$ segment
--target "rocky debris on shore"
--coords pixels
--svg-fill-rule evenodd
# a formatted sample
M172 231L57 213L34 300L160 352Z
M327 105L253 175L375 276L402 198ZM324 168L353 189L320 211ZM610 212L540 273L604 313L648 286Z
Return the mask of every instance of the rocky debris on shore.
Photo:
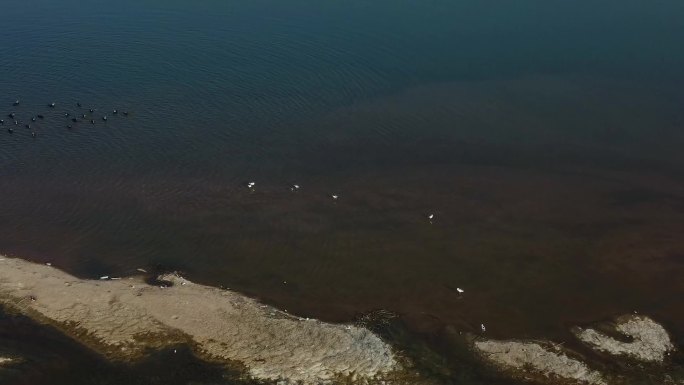
M574 332L577 338L594 349L618 356L624 356L644 362L655 363L662 363L665 359L667 354L675 349L667 332L664 328L649 317L634 315L626 315L617 318L614 327L616 331L630 338L631 342L620 341L591 328L575 328Z
M79 279L53 267L13 258L0 258L0 303L37 320L51 324L75 339L113 359L133 359L155 349L186 342L200 357L243 367L249 377L262 380L275 380L285 383L320 384L341 376L365 382L400 372L401 366L390 346L365 327L325 323L317 320L298 318L234 292L193 283L176 275L164 275L159 279L173 284L160 287L146 284L140 276L121 280L91 280Z
M481 340L477 339L473 344L474 350L487 362L502 370L512 372L518 376L527 378L531 377L554 383L561 381L581 384L606 385L607 383L604 377L600 372L590 369L586 364L579 360L571 357L558 346L546 342L526 341L511 341Z

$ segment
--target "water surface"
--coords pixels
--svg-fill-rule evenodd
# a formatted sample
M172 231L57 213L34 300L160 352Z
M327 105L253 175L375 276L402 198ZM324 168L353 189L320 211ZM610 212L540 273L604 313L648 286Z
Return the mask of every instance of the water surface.
M468 365L443 336L456 331L475 331L485 322L489 336L500 338L542 337L569 340L567 327L637 310L664 322L683 346L684 231L684 73L684 4L678 1L427 1L155 1L8 1L4 5L0 43L0 108L5 124L0 136L0 252L52 263L82 277L131 274L139 267L161 266L184 270L193 281L233 288L298 314L345 323L375 308L395 311L416 343L428 343L456 371ZM96 124L78 123L69 131L63 113L81 113L75 102L95 110ZM35 383L46 383L57 375L38 366ZM13 110L21 122L13 134L5 132ZM32 124L36 139L23 125L39 112L47 118ZM491 383L492 379L472 374L469 381ZM255 192L244 187L247 181L256 181ZM113 115L112 108L131 113Z

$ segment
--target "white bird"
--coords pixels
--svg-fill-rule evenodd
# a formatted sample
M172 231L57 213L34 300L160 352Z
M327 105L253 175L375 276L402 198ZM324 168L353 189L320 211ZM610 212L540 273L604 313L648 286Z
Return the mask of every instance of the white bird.
M293 184L295 185L292 185L291 190L293 191L295 191L301 188L300 187L298 184Z
M463 292L464 294L464 290L460 288L457 287L456 289L458 293L462 294Z
M251 189L253 189L255 185L255 182L248 182L247 187Z
M335 194L331 195L331 196L333 200L337 200L339 197L338 195Z
M109 276L102 276L101 275L100 280L105 280L109 279Z
M484 324L481 324L481 328L482 332L486 332L486 328Z

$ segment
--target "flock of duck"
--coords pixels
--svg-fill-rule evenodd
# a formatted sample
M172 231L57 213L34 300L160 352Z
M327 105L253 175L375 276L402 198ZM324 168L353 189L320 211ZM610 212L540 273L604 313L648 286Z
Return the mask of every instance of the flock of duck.
M66 128L71 129L75 127L73 125L84 122L89 123L92 125L96 124L96 109L89 108L87 114L82 111L83 107L81 103L77 101L76 106L79 110L79 113L73 114L70 112L64 112L64 117L66 120ZM37 133L32 123L45 119L45 115L41 114L33 114L30 118L30 122L23 123L17 116L16 112L12 111L7 115L11 120L7 129L9 134L13 134L16 126L17 127L23 124L25 128L31 130L31 136L36 139ZM104 122L108 122L108 116L105 112L100 118ZM54 101L46 106L51 109L56 109L56 103ZM20 104L20 100L17 100L12 103L12 107L18 107ZM118 109L114 109L110 112L114 115L119 115ZM129 116L129 111L121 111L121 115L125 116ZM0 119L0 125L5 125L4 119Z

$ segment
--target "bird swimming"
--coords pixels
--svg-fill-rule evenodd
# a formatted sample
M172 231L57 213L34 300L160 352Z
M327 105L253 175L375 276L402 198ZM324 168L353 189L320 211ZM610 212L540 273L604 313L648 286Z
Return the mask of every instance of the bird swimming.
M29 129L31 128L30 124L26 124L25 126L28 130Z
M335 194L331 195L331 196L333 200L337 200L339 197L339 195Z
M297 184L293 184L291 187L291 191L295 191L300 189L300 186Z
M91 124L95 124L95 120L93 119L91 119Z
M118 112L118 110L117 109L113 109L113 114L117 114Z
M255 186L255 182L249 182L248 181L247 186L249 189L253 189Z
M68 127L66 128L71 129L72 127L72 125L70 124L66 126Z
M55 102L53 102L49 104L50 109L51 108L54 108L55 106Z
M10 113L9 115L8 113L8 117L13 118L15 117L15 114L14 113Z
M75 118L72 118L71 121L75 123L79 121Z
M130 114L126 111L125 111L122 113L126 116L127 116Z
M8 127L8 131L11 135L12 134L14 130L12 130L14 129L10 127L9 129Z
M36 117L32 117L31 120L31 121L35 122L36 121Z
M40 119L44 119L44 116L42 114L38 114L37 117Z
M67 117L69 117L71 115L67 112L65 112L64 116Z
M36 138L37 135L36 132L32 132L31 134L33 138Z
M102 119L103 121L107 121L107 116L106 115L102 117Z
M91 113L95 112L94 111L94 109L90 108L89 111Z
M13 104L13 106L18 106L20 103L19 99L18 101L17 99Z
M4 125L4 120L0 119L0 125Z

